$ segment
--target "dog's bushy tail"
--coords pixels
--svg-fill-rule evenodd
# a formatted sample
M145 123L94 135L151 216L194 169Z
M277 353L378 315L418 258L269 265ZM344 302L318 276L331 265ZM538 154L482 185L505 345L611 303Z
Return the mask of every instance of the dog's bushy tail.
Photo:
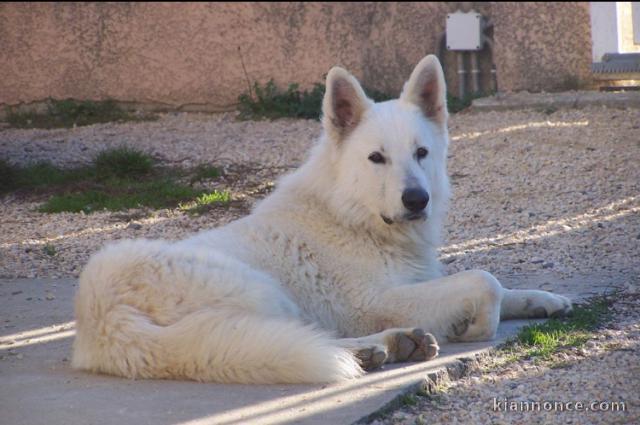
M116 305L102 316L90 314L79 323L74 344L73 367L81 369L133 378L189 379L225 383L310 383L339 381L359 376L362 371L352 353L336 344L336 340L325 334L296 320L261 316L234 309L201 309L168 326L155 325L147 316L130 305Z
M73 367L133 378L179 378L226 383L307 383L340 381L358 376L363 372L351 353L335 345L335 340L322 333L294 321L247 315L236 312L205 309L192 313L176 323L165 327L154 325L143 315L128 306L118 306L108 314L104 328L109 329L109 334L102 337L77 333L74 349Z

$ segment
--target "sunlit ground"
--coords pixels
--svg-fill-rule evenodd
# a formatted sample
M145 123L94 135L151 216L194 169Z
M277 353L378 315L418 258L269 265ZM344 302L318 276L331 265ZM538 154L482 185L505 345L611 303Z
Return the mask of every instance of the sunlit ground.
M640 170L640 156L637 139L638 113L631 111L592 108L583 110L560 110L550 115L534 111L452 115L449 173L452 177L453 194L441 257L450 272L473 268L483 268L496 273L528 273L540 270L540 259L560 277L575 273L608 272L635 272L640 267L628 259L640 255L637 240ZM77 276L90 254L109 240L140 237L178 239L200 230L227 223L248 213L250 204L242 209L216 210L193 216L183 209L121 214L101 212L89 215L69 213L50 215L35 212L38 201L14 199L9 196L0 201L0 277L54 277ZM317 136L321 126L315 121L305 122L305 126L294 125L285 133L283 122L261 123L263 131L273 125L272 139L286 133L284 145L279 147L279 163L299 162L298 152L300 143L311 146L308 128ZM247 145L247 140L228 145L218 144L218 151L210 158L199 156L192 160L215 162L220 156L230 160L240 144ZM190 143L205 143L215 132L201 120L193 123ZM226 135L238 131L237 138L252 137L245 124L219 120L210 125L222 127ZM238 177L233 192L241 191L244 178L272 182L275 174ZM11 135L26 147L32 142ZM129 225L133 220L138 224L135 229ZM259 199L267 190L251 199ZM286 142L297 147L288 149ZM261 169L269 170L266 162ZM276 174L287 169L280 167Z
M75 334L75 320L63 323L55 324L33 329L26 331L10 334L0 336L0 351L4 350L15 349L71 337Z

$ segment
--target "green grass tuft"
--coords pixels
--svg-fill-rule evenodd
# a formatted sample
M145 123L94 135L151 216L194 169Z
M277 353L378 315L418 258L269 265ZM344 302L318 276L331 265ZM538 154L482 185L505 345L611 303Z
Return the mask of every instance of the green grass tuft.
M460 112L468 108L472 103L474 99L485 97L491 95L486 93L480 92L474 93L469 93L462 98L457 97L447 93L447 103L448 111L453 114Z
M46 255L50 256L54 256L56 255L56 251L55 246L51 245L52 244L47 244L43 247L43 251Z
M555 353L565 347L578 347L585 343L591 336L591 332L595 329L609 317L609 308L611 301L604 297L597 297L582 305L576 305L570 317L559 319L551 319L543 323L524 327L520 331L516 338L508 343L505 348L511 356L512 360L516 360L522 357L548 359Z
M14 166L0 160L0 193L20 190L25 192L52 193L47 201L39 208L40 212L50 213L69 212L81 212L89 213L102 210L117 211L132 208L147 207L156 209L161 208L176 207L183 203L193 203L193 212L200 212L216 205L227 205L231 199L230 193L225 191L208 192L203 188L194 187L192 183L205 179L216 179L221 173L216 167L208 165L189 170L156 167L148 155L134 149L124 147L100 152L90 166L72 169L61 169L47 163L39 163L22 167Z
M56 167L49 163L41 162L28 165L23 167L13 166L4 161L0 161L0 194L22 189L32 190L43 189L84 180L93 176L93 171L87 167L72 169L61 169Z
M259 119L275 119L285 117L313 119L319 119L321 114L322 102L326 88L323 83L316 83L310 91L299 91L299 84L292 84L284 91L277 87L272 79L263 86L256 82L253 87L252 93L245 93L239 96L239 112L238 119L242 120ZM456 113L468 108L474 99L487 96L487 93L470 93L462 99L448 94L447 99L449 112ZM364 88L365 94L377 103L395 98L387 93L374 89Z
M0 159L0 194L11 191L18 187L18 172L17 167L13 166L4 160Z
M413 394L405 394L400 397L399 402L401 406L414 406L418 404L418 399L417 395Z
M49 99L46 104L47 112L22 112L9 108L7 112L7 121L11 127L20 128L70 128L76 126L85 126L99 123L132 121L155 120L157 116L148 114L140 115L131 114L123 109L113 100L97 101L77 101L72 99L60 100Z
M148 207L156 209L177 206L181 201L199 196L203 191L175 182L168 178L163 178L146 181L140 181L124 179L112 179L94 189L77 192L70 192L52 196L45 204L40 207L39 211L47 213L72 212L81 212L90 213L102 210L116 211L133 208Z
M217 206L227 206L231 201L231 193L227 191L221 191L215 190L212 192L203 194L198 197L192 202L180 204L179 208L183 211L193 214L201 214Z
M256 82L253 88L253 93L245 93L238 97L240 113L238 117L240 120L259 119L274 119L286 117L312 119L319 119L321 114L322 102L326 88L323 83L316 83L310 91L299 91L299 84L292 84L284 91L278 88L272 79L263 86ZM368 96L377 102L388 100L393 97L378 90L372 90L364 89Z
M133 148L124 147L106 150L98 154L94 161L96 176L100 180L111 178L138 178L148 174L152 171L153 165L153 160L149 155Z
M219 168L208 164L199 164L193 171L193 175L191 179L191 183L203 180L211 179L215 179L221 176L221 172Z
M290 84L288 88L284 91L278 88L272 79L263 86L256 82L254 84L252 94L245 93L239 96L239 109L240 113L238 118L242 120L267 118L272 119L287 117L313 119L318 119L320 115L320 111L322 100L324 93L324 85L320 84L315 84L312 90L301 92L298 84Z

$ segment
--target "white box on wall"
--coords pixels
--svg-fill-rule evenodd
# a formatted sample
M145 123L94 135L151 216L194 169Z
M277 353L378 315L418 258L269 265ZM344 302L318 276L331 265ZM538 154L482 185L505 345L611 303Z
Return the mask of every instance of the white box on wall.
M464 12L458 11L447 15L446 24L446 42L448 50L461 50L474 51L481 50L482 46L482 40L481 15L476 12Z

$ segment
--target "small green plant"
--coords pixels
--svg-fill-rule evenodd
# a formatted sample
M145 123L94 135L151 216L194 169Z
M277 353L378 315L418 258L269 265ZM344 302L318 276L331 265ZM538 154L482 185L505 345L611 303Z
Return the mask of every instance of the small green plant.
M239 119L243 120L256 119L275 119L285 117L312 119L319 119L322 107L322 101L326 88L323 83L316 83L310 91L299 91L299 84L292 84L284 91L278 88L272 79L264 87L254 82L253 93L245 93L239 96ZM368 96L377 102L388 100L393 97L378 90L364 89Z
M231 201L231 193L227 191L221 191L215 190L212 192L202 194L193 201L188 203L180 204L179 207L182 211L188 212L192 214L200 214L205 212L216 206L227 206Z
M239 119L243 120L260 118L275 119L283 117L306 118L318 118L324 90L324 86L320 84L316 84L312 90L301 92L298 84L290 84L288 88L284 91L280 90L276 85L274 81L270 80L263 88L258 82L254 83L253 91L253 95L245 93L239 97Z
M175 207L184 203L191 204L192 209L186 208L190 212L201 212L218 205L227 205L231 200L230 192L224 191L207 192L204 188L193 187L193 184L201 180L218 178L221 173L219 169L211 165L202 165L193 169L165 168L157 167L149 155L130 147L121 147L100 152L89 166L71 169L62 169L47 163L38 163L25 166L13 166L5 161L0 161L0 193L18 190L50 194L46 202L40 206L39 211L47 213L72 212L81 212L90 213L102 210L116 211L141 207L157 208Z
M54 256L56 255L56 251L55 246L51 245L52 244L47 244L43 247L43 251L46 255L50 256Z
M480 92L476 92L474 93L468 93L462 98L456 97L447 92L447 104L449 112L453 114L457 113L464 110L469 107L472 103L474 99L485 97L491 95L486 93Z
M385 92L376 89L366 88L368 87L363 87L363 89L369 98L375 101L376 102L382 102L393 99L395 98L391 95Z
M213 192L202 195L196 199L197 204L200 205L218 204L222 204L230 202L231 198L230 192L226 191L222 191L214 190Z
M0 159L0 194L13 190L18 186L18 177L17 168L13 166L4 160Z
M7 111L7 121L11 127L20 128L68 128L76 126L84 126L98 123L132 121L155 120L157 116L148 114L136 115L124 110L114 100L96 101L79 101L71 99L60 100L50 99L46 102L46 112L20 112L11 107Z
M418 396L415 394L406 394L402 396L401 397L399 401L399 402L401 406L414 406L418 404Z
M98 179L119 178L138 178L148 174L152 171L153 165L153 160L149 155L133 148L127 147L121 147L100 152L94 160L96 175Z
M139 181L124 179L112 179L103 184L97 185L91 190L75 191L52 196L45 204L40 207L39 211L47 213L70 212L81 212L90 213L102 210L118 211L131 208L148 207L155 209L176 206L182 201L199 196L202 191L176 182L169 178L160 178L144 181Z
M514 361L522 357L532 357L544 359L548 359L556 352L564 347L576 347L581 345L589 339L592 331L598 327L609 315L609 308L611 301L606 297L597 297L582 305L576 305L570 317L559 319L550 319L544 323L527 326L521 329L516 338L505 345L504 348Z
M4 161L0 161L0 194L22 189L37 190L84 180L92 175L92 171L89 167L84 167L73 169L62 169L45 162L40 162L24 166L13 166Z
M215 179L220 177L221 173L220 169L214 166L207 164L200 164L193 169L193 174L191 178L192 183L203 180L211 179Z

